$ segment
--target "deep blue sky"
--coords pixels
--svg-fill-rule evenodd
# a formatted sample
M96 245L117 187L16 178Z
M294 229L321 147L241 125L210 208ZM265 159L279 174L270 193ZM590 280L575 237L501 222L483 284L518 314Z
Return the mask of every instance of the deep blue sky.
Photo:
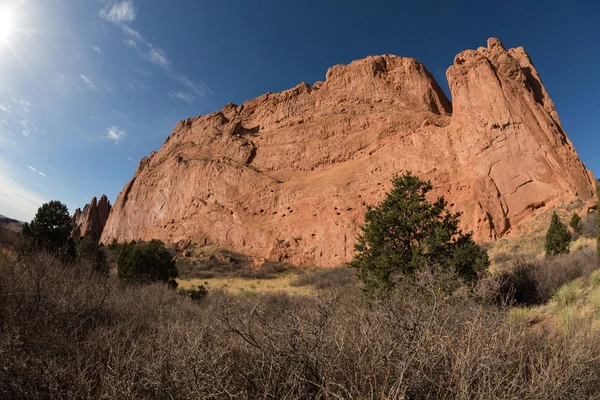
M324 79L328 67L376 54L390 53L420 59L448 92L445 71L459 51L484 46L489 37L499 37L507 48L522 45L529 52L556 106L564 127L586 165L599 176L600 90L600 2L506 1L499 2L417 1L266 1L140 0L132 1L84 0L0 0L0 214L29 221L42 201L57 199L67 203L72 211L105 192L112 202L133 173L140 158L159 148L179 120L215 111L230 101L239 104L264 93L285 90L304 80L309 83Z

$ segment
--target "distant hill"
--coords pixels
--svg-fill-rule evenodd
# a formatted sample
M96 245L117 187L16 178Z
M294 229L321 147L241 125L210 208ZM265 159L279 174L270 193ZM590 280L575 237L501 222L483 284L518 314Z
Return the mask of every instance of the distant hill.
M14 219L7 217L1 214L0 215L0 222L5 224L16 223L23 225L24 223L24 222Z

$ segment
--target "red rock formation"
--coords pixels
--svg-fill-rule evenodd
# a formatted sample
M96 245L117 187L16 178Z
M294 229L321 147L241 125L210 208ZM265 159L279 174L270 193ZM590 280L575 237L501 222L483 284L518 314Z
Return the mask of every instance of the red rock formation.
M447 72L454 103L450 103L429 72L416 60L388 55L372 57L328 69L325 82L301 85L280 93L269 93L238 106L227 104L222 111L180 122L159 151L141 160L134 176L119 195L102 236L102 242L158 238L168 242L191 240L197 243L213 242L248 255L282 260L301 265L337 266L351 259L358 225L362 224L366 205L379 202L387 193L392 175L408 170L433 182L435 195L444 195L453 211L463 211L462 224L464 229L473 230L477 241L488 241L498 238L542 208L578 197L586 201L595 195L595 180L582 164L560 124L556 110L526 52L521 48L506 51L498 39L489 39L487 48L461 52Z
M110 214L111 206L105 194L101 196L99 203L95 196L92 200L91 203L86 205L83 210L77 208L72 219L73 230L71 235L74 239L78 239L81 237L89 237L96 241L100 240L102 233Z

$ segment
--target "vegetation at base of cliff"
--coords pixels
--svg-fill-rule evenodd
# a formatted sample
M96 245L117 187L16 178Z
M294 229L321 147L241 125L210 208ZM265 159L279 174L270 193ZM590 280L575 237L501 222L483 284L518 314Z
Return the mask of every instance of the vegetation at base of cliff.
M435 275L440 287L451 283L455 277L470 282L486 271L489 265L487 253L474 242L470 234L464 234L458 229L460 213L451 213L446 210L447 203L442 196L432 203L426 199L426 195L433 189L431 182L422 180L408 172L392 179L393 187L384 200L377 206L367 206L365 221L355 247L355 256L349 266L357 269L368 293L383 293L394 289L401 280L410 278L419 272L427 270Z
M581 234L583 229L581 217L577 213L573 213L573 214L569 223L569 225L573 230L576 234Z
M97 273L96 251L114 258L114 252L145 247L148 243L109 246L109 250L89 242L78 242L78 256L71 262L62 261L59 254L29 247L22 250L0 235L0 387L1 399L82 398L140 398L274 399L355 398L526 398L552 399L600 397L600 275L593 243L572 247L570 254L521 260L519 253L512 254L513 268L497 273L479 275L477 280L456 279L439 291L437 269L417 268L408 279L397 279L384 297L365 297L356 281L357 269L348 268L296 271L282 270L295 287L319 287L312 296L290 296L283 293L261 295L247 290L235 295L200 285L172 291L164 279L143 285L124 285L116 274ZM162 244L155 243L156 253L165 255ZM227 259L218 256L219 265ZM231 272L240 274L238 265Z
M167 283L173 287L177 286L175 279L178 275L177 268L172 255L162 242L158 240L151 240L150 242L144 243L129 242L122 245L120 251L117 263L117 275L120 280L129 283L141 283L162 282Z
M160 282L146 285L122 285L114 275L98 275L91 265L66 264L48 254L36 253L19 258L0 256L0 398L142 398L299 398L529 398L552 399L597 397L600 393L600 336L593 320L579 318L575 307L586 292L566 296L559 329L551 335L528 325L530 310L511 311L496 300L498 281L490 276L474 286L461 286L450 294L420 290L411 283L401 281L389 297L373 301L362 296L360 291L330 290L313 297L293 297L282 294L258 296L233 296L217 290L195 296L182 295Z
M565 225L561 222L559 217L555 211L552 216L551 223L546 235L545 252L547 256L554 256L569 253L569 248L572 237L570 232L567 229Z

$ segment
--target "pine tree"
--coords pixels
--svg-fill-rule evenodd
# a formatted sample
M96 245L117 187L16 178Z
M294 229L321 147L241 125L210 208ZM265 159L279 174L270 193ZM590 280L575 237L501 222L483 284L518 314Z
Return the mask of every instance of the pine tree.
M582 221L580 216L576 213L574 213L571 219L569 224L572 229L573 227L574 232L580 234L582 229Z
M565 254L569 253L569 249L571 238L571 233L567 229L565 225L561 223L559 216L554 211L552 218L551 223L546 235L545 252L547 256L555 256L561 254Z
M460 214L448 212L445 208L447 204L442 196L433 204L426 199L426 194L432 190L432 185L407 172L405 175L393 177L393 187L383 202L376 206L368 206L364 225L355 247L356 255L349 265L358 269L359 276L369 292L386 292L393 288L402 278L411 276L420 269L427 267L449 272L468 281L475 279L480 272L486 270L489 265L487 253L475 244L470 234L463 234L458 227Z
M58 254L65 251L72 227L71 224L71 218L69 214L67 206L59 201L51 201L44 204L40 207L31 223L25 223L23 227L23 235L29 242L32 247L43 249L52 253Z

